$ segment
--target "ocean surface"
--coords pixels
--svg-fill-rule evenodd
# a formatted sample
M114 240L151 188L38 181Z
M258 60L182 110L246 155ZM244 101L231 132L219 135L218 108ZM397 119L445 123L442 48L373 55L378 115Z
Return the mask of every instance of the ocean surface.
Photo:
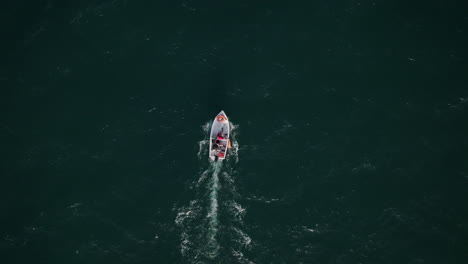
M391 1L387 0L305 1L168 1L86 0L82 1L24 0L2 3L0 59L0 264L147 263L246 263L389 264L468 263L468 5L461 1ZM208 135L212 120L223 109L231 121L233 147L225 161L214 163L208 161Z

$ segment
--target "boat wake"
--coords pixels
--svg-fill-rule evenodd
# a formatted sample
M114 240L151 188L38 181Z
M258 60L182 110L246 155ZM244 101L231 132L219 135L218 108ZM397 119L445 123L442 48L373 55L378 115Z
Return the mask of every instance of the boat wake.
M209 134L211 126L211 124L210 122L206 122L202 127L203 132L205 137L203 140L199 141L199 149L197 155L199 160L201 160L204 156L206 159L206 152L208 151L209 143Z
M243 219L247 210L235 201L241 196L237 193L235 181L236 170L234 165L238 162L238 144L235 138L235 130L237 126L231 123L231 140L233 146L225 161L210 162L208 168L200 170L199 177L192 182L195 197L189 204L178 209L175 223L180 229L180 250L185 261L189 263L253 263L246 258L246 250L251 249L252 241L244 229ZM207 155L209 142L207 137L199 143L198 159L202 160L204 158L208 159ZM211 123L207 122L203 127L204 135L208 135Z
M214 259L218 255L219 245L217 240L218 226L218 198L219 180L218 176L222 166L222 162L214 162L210 167L212 176L210 184L209 205L209 209L207 217L208 221L207 244L207 255L210 259Z

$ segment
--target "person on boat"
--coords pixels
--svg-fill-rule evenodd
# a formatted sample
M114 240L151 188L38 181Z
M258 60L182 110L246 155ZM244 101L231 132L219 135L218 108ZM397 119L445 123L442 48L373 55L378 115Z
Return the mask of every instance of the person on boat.
M217 137L216 136L217 140L222 140L225 138L222 136L222 132L218 132Z
M219 141L221 140L216 140L214 144L213 145L213 149L215 150L219 150L221 151L224 145Z
M221 140L217 140L213 139L212 149L217 149L221 147L222 145L220 141Z

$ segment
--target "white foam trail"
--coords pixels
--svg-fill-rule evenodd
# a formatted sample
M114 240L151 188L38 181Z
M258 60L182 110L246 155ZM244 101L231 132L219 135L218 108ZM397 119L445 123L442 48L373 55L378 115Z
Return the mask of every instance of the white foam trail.
M210 206L208 214L209 228L207 237L208 241L208 256L212 259L216 257L219 249L219 245L216 238L218 230L218 191L220 186L219 182L219 178L218 176L222 166L222 162L215 162L211 163L213 168L212 173L212 179L210 189Z
M180 249L183 256L191 255L190 254L193 249L193 244L196 243L196 233L193 232L193 224L199 218L201 210L202 209L200 205L198 200L192 200L189 206L185 206L179 209L177 216L175 220L176 225L182 228Z
M203 150L205 149L208 142L207 140L202 140L200 141L199 142L199 150L197 154L198 158L201 159L204 152Z
M194 179L191 186L195 196L191 203L178 209L175 224L181 229L180 240L180 248L182 255L188 263L209 263L220 260L222 252L231 248L230 256L225 256L233 262L251 263L243 254L251 250L253 242L244 229L243 219L247 210L235 201L241 196L237 193L235 180L236 170L233 165L239 161L238 151L239 144L236 138L238 134L238 125L231 123L230 136L232 147L228 153L226 161L210 162L208 168L203 168L200 172L198 179ZM201 126L204 139L198 142L198 160L208 159L209 133L211 126L211 122L207 122ZM220 214L229 216L222 222L220 222ZM231 241L222 247L220 241ZM219 192L222 185L223 191Z
M239 126L231 122L230 123L230 129L231 127L230 134L231 144L232 146L230 155L228 155L228 157L233 156L235 160L236 164L239 160L239 157L238 152L239 148L239 144L237 140L237 136L238 132L237 131Z
M203 132L206 132L203 134L207 135L208 131L209 132L211 128L211 121L209 121L205 122L206 123L202 126Z
M200 174L199 179L193 183L196 188L197 198L191 201L190 204L179 209L175 220L176 225L181 228L180 243L180 248L182 255L188 259L190 263L199 263L200 258L215 260L218 255L220 247L217 236L219 228L218 209L219 211L218 193L221 185L219 178L223 162L219 162L211 162L208 168Z
M238 142L233 140L232 143L232 153L231 155L235 157L236 164L239 160L239 156L238 153L239 149L239 145Z
M254 263L245 257L243 253L239 250L239 251L232 249L232 254L237 260L238 261L241 263L243 263L254 264Z
M234 220L235 220L241 223L246 213L246 209L241 206L241 205L234 201L230 201L227 205L231 208L231 212Z
M223 232L223 241L227 240L230 241L229 246L231 250L231 258L230 263L252 263L244 254L253 249L254 243L248 234L245 230L247 228L244 223L244 218L248 210L236 201L236 200L242 196L236 191L236 185L235 181L236 173L235 167L230 166L233 163L226 162L223 166L223 171L220 175L220 180L223 185L223 190L222 194L223 200L220 206L222 213L227 215L228 217L223 224L223 229L228 229L228 232Z
M241 247L246 248L250 248L252 240L251 239L245 232L238 228L234 227L233 226L233 230L237 235L239 240L238 242L240 243Z
M206 180L210 172L210 169L209 169L207 170L206 170L202 173L201 174L200 178L197 180L199 181L197 181L195 186L198 187Z
M209 144L209 134L211 123L212 122L207 122L201 127L204 135L204 139L200 141L199 142L199 149L197 155L200 160L204 155L206 158L205 154L207 152Z

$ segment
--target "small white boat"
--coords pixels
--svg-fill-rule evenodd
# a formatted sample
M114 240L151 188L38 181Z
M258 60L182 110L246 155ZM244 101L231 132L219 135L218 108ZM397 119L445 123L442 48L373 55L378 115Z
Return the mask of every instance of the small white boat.
M215 118L212 125L210 135L209 158L214 161L221 160L225 159L227 155L227 151L231 146L229 136L230 130L230 126L229 121L224 111L221 111Z

